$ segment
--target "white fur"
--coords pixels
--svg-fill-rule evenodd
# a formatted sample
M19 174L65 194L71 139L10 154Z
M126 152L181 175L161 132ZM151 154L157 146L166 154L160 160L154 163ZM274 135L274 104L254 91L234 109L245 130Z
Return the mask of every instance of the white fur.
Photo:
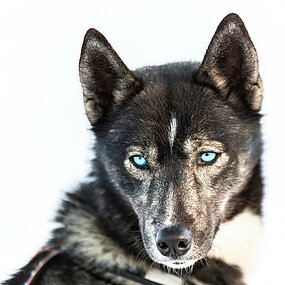
M246 209L245 211L237 215L234 219L222 224L213 242L212 248L208 255L209 257L220 258L227 263L231 265L237 265L242 271L244 277L244 281L248 284L248 281L252 272L255 268L257 263L260 258L260 245L262 233L262 228L261 217Z
M176 117L172 116L171 119L170 124L169 141L169 143L172 150L172 148L176 137L177 129L177 121Z
M155 282L156 282L167 285L182 285L183 283L182 279L176 276L161 271L157 269L152 269L147 273L146 278Z
M167 194L168 196L166 199L166 205L164 206L166 211L166 219L164 223L164 227L168 227L172 226L174 221L173 220L173 215L175 214L174 199L174 194L173 183L171 183L168 190Z

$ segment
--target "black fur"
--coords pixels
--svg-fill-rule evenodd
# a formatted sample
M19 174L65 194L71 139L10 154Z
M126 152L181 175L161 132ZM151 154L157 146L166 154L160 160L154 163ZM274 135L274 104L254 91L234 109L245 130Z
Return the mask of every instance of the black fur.
M194 266L192 275L184 278L185 283L195 284L195 278L207 284L239 285L245 284L242 268L215 257L206 257L214 239L222 224L232 220L246 210L257 216L261 216L262 185L260 159L262 148L260 129L260 111L262 98L262 83L259 75L256 51L240 18L234 14L230 14L220 24L210 44L202 64L188 62L146 67L130 72L104 37L94 29L88 30L83 44L80 62L80 76L83 88L86 112L96 138L96 158L93 162L92 182L80 185L76 191L68 195L57 216L57 220L61 225L54 233L48 245L62 253L49 262L33 284L133 284L129 281L108 272L108 268L122 268L143 277L147 273L153 260L150 235L155 235L169 217L169 202L176 210L171 213L171 223L189 228L197 248L187 259L208 259L209 264L197 262ZM215 166L203 165L199 160L200 146L206 141L212 147L221 149ZM148 167L143 170L135 169L128 159L133 146L139 147L139 153L148 158ZM23 284L35 266L36 262L26 266L4 285ZM169 142L170 122L175 114L176 125L173 145ZM185 149L185 141L190 138L195 144L188 154ZM156 262L153 266L163 270ZM190 272L185 268L185 277ZM170 199L170 188L174 195ZM216 141L223 146L216 147ZM177 261L184 261L182 257Z

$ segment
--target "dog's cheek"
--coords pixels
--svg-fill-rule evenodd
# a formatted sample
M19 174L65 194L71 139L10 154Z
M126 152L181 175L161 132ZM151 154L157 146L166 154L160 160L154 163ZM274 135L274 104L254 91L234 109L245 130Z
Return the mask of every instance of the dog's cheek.
M118 191L122 194L125 199L132 207L134 211L137 215L139 217L147 211L147 203L148 197L147 193L148 193L151 182L150 178L143 180L139 180L134 178L125 170L120 169L120 172L117 167L113 167L112 174L112 181Z
M105 171L109 181L110 181L117 191L121 193L123 198L129 202L135 201L139 194L142 182L130 176L130 175L123 165L123 162L118 159L114 159L114 157L109 155L104 155L104 153L101 153L101 160L104 160L105 167L104 168Z
M148 195L151 182L151 178L147 178L146 180L140 181L137 180L135 183L135 187L134 191L129 191L127 195L128 195L129 200L135 212L137 213L138 217L144 217L144 216L148 211L148 204L149 195Z
M214 198L216 209L217 216L219 216L222 223L232 212L236 205L236 203L240 203L239 199L234 197L237 197L246 186L246 184L252 172L253 167L248 159L247 153L241 150L236 153L236 155L232 155L230 162L228 164L214 180L213 188Z

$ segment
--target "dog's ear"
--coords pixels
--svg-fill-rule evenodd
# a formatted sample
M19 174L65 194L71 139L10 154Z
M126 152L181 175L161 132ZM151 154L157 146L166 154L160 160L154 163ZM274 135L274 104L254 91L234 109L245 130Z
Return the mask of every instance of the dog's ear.
M102 34L94 29L90 29L86 33L82 47L79 67L81 84L83 88L84 103L87 116L92 126L94 126L101 119L106 116L109 111L113 109L114 106L119 104L133 94L137 93L141 87L140 83L122 61Z
M229 99L238 99L243 101L251 110L257 112L261 109L263 88L261 78L258 69L258 60L256 50L242 21L238 15L234 14L228 14L219 25L211 41L201 65L199 68L196 78L200 83L210 86L218 91L224 96Z

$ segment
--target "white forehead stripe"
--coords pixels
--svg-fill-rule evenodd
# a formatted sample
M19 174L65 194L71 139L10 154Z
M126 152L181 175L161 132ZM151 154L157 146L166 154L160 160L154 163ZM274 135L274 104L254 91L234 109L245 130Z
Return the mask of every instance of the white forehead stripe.
M170 124L169 141L169 142L171 149L172 149L175 139L177 131L177 121L176 117L172 116L171 119Z

